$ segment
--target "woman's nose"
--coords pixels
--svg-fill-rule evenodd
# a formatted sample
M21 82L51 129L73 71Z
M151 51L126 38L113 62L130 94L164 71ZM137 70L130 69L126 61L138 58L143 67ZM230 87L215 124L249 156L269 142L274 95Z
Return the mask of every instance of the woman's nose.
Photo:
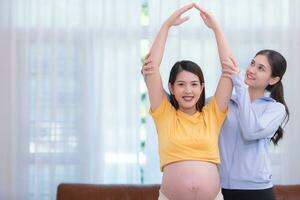
M249 67L248 70L249 72L254 73L255 73L256 69L255 70L255 66L251 66L253 67Z
M186 94L187 93L191 92L191 87L190 86L186 86L185 89Z

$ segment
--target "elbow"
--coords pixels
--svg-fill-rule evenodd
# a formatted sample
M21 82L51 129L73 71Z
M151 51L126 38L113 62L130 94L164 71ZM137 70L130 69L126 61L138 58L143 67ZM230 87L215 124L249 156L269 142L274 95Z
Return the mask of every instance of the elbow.
M245 136L244 134L244 138L246 141L250 141L257 140L257 138L253 136L246 134Z
M258 138L256 134L255 135L255 131L251 130L246 130L248 131L243 130L245 131L242 131L242 135L243 137L246 141L251 141L259 139Z
M264 139L269 137L274 134L271 133L275 133L276 130L271 129L273 130L262 128L264 129L255 130L257 131L253 130L244 131L242 132L243 138L247 141L252 141L262 139Z

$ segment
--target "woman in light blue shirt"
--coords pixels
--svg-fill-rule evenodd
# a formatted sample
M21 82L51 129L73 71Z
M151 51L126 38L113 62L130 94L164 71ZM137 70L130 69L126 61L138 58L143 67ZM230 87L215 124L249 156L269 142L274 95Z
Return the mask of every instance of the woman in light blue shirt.
M289 111L284 99L282 81L287 65L285 58L279 53L273 50L262 50L257 53L250 63L246 71L244 81L241 75L235 73L236 67L234 62L227 62L223 66L223 71L222 75L231 78L235 91L231 98L229 105L229 112L222 128L219 140L219 144L221 157L221 163L219 169L221 180L222 193L225 200L238 200L243 199L260 200L276 200L272 190L272 177L268 149L271 141L276 145L283 135L282 123L288 121ZM215 31L213 27L218 27L217 23L210 13L198 7L201 16L207 26ZM142 74L146 75L152 73L151 66L144 65Z
M231 98L229 106L229 112L221 130L219 142L221 157L221 163L219 169L221 180L222 192L224 200L249 199L275 200L272 188L272 178L269 154L268 149L271 141L276 145L283 135L283 130L281 125L286 118L288 121L289 112L283 96L283 89L281 80L286 70L286 61L282 55L275 51L271 50L263 50L258 52L252 60L247 68L244 81L242 79L241 75L234 75L231 77L234 85L235 93ZM269 92L269 96L264 95Z
M227 62L227 64L222 66L223 70L222 76L226 75L231 78L235 91L231 98L229 105L229 112L221 130L219 141L219 146L221 157L221 162L219 169L221 180L222 193L225 200L276 200L272 188L272 177L268 149L271 141L276 145L283 135L282 123L288 120L289 115L289 111L284 99L282 80L284 74L286 70L287 64L285 58L279 53L273 50L260 50L251 61L246 71L244 81L241 75L235 73L236 66L235 62ZM200 8L199 8L202 19L209 28L217 27L217 23L210 13ZM265 95L268 91L269 95Z

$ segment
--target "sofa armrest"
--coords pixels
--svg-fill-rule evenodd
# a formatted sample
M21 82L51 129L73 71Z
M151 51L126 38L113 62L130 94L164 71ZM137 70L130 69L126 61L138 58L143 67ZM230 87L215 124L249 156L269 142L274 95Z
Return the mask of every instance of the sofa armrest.
M300 185L275 185L273 188L274 194L275 192L276 200L299 200L300 198Z

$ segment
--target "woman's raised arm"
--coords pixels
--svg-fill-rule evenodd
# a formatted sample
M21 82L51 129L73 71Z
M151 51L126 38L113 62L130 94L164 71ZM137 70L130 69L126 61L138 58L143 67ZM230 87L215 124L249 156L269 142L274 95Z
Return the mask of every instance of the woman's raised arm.
M207 27L211 28L213 31L215 36L219 54L220 63L222 67L226 65L227 67L229 66L233 67L232 73L238 73L239 71L238 67L234 61L231 51L224 35L220 27L217 22L214 18L211 13L205 10L196 4L195 3L195 7L200 11L200 15ZM223 74L220 78L215 94L216 99L221 111L226 111L231 95L233 86L231 80L228 76L224 75ZM227 73L229 72L228 70Z
M165 95L160 74L159 69L163 56L166 42L168 34L170 27L179 25L183 23L189 19L188 17L182 17L182 13L183 14L194 7L194 2L181 8L173 13L163 24L158 34L155 39L153 44L150 50L148 58L145 59L145 64L153 67L153 73L149 74L145 80L147 86L150 99L151 109L154 110L160 105L160 103Z

